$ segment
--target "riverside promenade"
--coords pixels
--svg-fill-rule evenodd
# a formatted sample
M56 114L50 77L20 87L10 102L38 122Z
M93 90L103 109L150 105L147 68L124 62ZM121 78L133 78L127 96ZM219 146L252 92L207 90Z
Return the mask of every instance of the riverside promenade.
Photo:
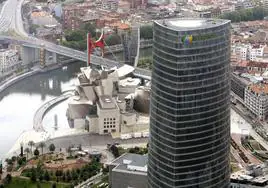
M40 107L39 108L36 112L33 119L33 129L37 132L41 132L45 131L42 124L43 119L45 115L48 111L50 109L57 104L67 99L74 94L72 93L68 92L58 97L52 99L46 102Z
M42 71L40 70L42 69L36 68L35 69L29 72L27 72L9 79L4 81L0 83L0 93L2 92L9 87L15 83L26 78L36 74Z

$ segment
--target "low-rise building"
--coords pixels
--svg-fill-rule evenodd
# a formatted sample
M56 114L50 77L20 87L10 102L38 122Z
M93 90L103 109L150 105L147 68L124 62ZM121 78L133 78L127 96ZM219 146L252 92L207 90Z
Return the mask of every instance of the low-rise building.
M257 59L255 58L262 57L263 57L264 53L264 49L265 45L252 45L249 49L249 57L248 59L252 61L254 61Z
M241 60L245 60L256 61L259 57L263 57L264 55L264 51L265 45L255 45L239 43L234 43L232 46L232 53L237 56L237 58Z
M246 87L245 92L244 102L246 107L261 120L263 120L266 118L268 110L268 85L266 84L258 83L256 84L252 83L252 84Z
M47 12L43 11L34 11L36 12L32 12L31 15L32 22L34 25L45 26L45 25L49 26L54 25L56 26L58 23L54 17Z
M142 155L129 153L125 153L113 161L109 164L109 185L113 188L125 188L129 187L138 188L147 188L147 166L148 156L146 155Z
M91 7L92 9L93 5L91 2L87 2L89 3L75 4L65 5L63 8L62 12L63 24L63 28L65 29L69 29L73 30L78 29L80 28L82 23L83 23L83 17L86 16L90 9Z
M231 74L231 91L236 95L235 98L236 98L243 103L244 102L245 92L246 87L250 84L250 80L249 82L247 79L240 76L239 73L234 72L234 73Z
M3 73L8 72L15 68L15 67L19 65L19 56L17 51L16 50L8 49L1 49L0 52L0 73Z
M262 164L258 165L251 164L244 169L234 173L232 173L230 178L231 180L230 188L268 188L268 178L267 169L268 171L267 165L267 161Z
M95 1L95 6L99 9L107 10L111 11L115 11L119 8L118 7L119 0L99 0Z
M235 56L236 55L237 58L241 60L247 60L248 54L248 46L244 44L235 44L237 43L234 44L231 46L232 52Z

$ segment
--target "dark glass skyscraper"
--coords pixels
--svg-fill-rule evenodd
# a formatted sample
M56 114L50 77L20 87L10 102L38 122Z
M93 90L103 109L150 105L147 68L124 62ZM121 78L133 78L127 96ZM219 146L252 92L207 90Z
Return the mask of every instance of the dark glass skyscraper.
M230 108L229 104L230 84L229 78L230 54L230 21L225 20L205 19L168 19L154 22L153 64L151 92L149 154L148 167L148 180L149 188L224 188L229 186L229 178L230 174L229 161L230 127Z

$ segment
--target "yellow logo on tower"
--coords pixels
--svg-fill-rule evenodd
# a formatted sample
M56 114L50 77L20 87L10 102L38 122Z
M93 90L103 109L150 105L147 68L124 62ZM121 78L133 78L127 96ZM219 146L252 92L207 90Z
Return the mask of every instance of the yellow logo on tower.
M193 36L191 35L184 35L181 40L184 45L191 45L193 41Z

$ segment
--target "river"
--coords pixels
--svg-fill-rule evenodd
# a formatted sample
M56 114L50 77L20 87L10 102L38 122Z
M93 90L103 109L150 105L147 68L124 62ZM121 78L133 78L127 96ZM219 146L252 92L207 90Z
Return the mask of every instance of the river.
M44 102L53 98L54 97L61 95L62 92L69 89L73 87L76 80L76 75L79 71L80 66L85 65L85 63L78 62L68 65L67 70L58 69L47 73L44 73L27 78L15 84L0 94L0 121L1 125L0 138L0 157L7 153L21 133L24 131L32 129L33 125L33 117L36 111ZM63 129L68 128L68 125L65 116L67 105L66 101L51 109L51 111L47 113L44 119L44 123L45 129L52 130L54 125L54 115L57 114L58 118L58 122L59 130Z
M76 76L79 71L80 73L80 67L86 64L81 62L77 62L68 65L66 70L59 69L33 76L25 79L13 85L0 94L0 124L1 128L0 135L0 159L6 154L16 141L23 131L32 129L33 125L33 117L37 109L46 101L60 95L63 91L74 88L74 85L77 81ZM64 101L50 110L45 116L43 123L45 129L49 131L55 131L54 126L54 116L57 115L58 123L58 131L62 131L64 129L69 129L66 117L67 101ZM150 55L150 47L149 49L141 50L141 57ZM124 56L120 53L115 55L120 59Z

